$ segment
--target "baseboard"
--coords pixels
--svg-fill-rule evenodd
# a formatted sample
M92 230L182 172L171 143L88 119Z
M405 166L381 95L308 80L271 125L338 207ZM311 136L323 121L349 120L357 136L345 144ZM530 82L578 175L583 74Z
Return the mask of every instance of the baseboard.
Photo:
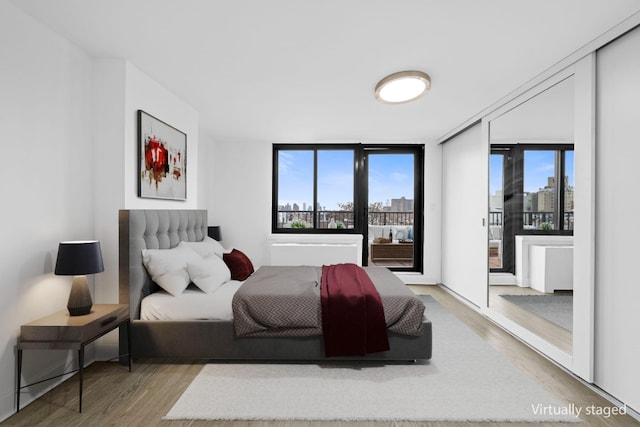
M489 273L489 284L493 286L494 285L517 285L516 280L517 280L515 275L511 273Z
M435 285L436 281L427 277L427 276L418 272L394 272L395 275L406 284L417 285Z

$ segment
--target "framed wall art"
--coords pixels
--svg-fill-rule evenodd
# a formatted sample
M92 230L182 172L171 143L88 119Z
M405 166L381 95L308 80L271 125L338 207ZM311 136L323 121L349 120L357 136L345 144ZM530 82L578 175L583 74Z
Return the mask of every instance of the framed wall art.
M187 160L187 138L186 134L143 111L138 109L139 178L138 187L138 196L142 198L155 198L175 200L186 200Z

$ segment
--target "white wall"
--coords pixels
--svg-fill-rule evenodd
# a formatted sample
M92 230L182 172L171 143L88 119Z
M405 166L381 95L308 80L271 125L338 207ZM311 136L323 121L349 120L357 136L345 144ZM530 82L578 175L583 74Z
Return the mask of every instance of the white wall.
M199 115L197 111L143 73L129 62L119 59L95 59L94 64L93 106L94 110L94 143L98 161L95 166L95 234L101 243L106 272L96 276L96 303L118 303L118 209L194 209L199 206L198 175ZM137 198L138 155L137 128L137 112L140 108L187 134L187 201L179 201ZM97 356L100 360L117 356L117 331L97 343Z
M269 264L267 237L271 232L272 192L272 144L266 142L216 141L206 148L211 172L203 172L202 176L212 181L206 184L210 189L208 200L203 204L209 211L209 225L222 225L223 244L228 247L235 247L247 254L256 266ZM408 283L438 283L440 279L441 160L441 147L434 143L425 145L425 220L424 275L402 274L401 279Z
M96 235L101 241L106 272L96 278L96 301L103 303L118 303L118 252L118 209L194 209L198 207L198 162L199 116L198 112L153 80L129 62L119 59L97 59L94 64L94 119L96 152L100 160L97 165L95 189L97 194L96 211ZM138 158L137 125L137 112L140 108L187 134L187 201L140 198L137 195Z
M442 186L443 190L442 225L442 281L444 285L478 306L485 306L487 297L488 259L487 229L483 222L487 218L488 206L487 188L488 184L488 146L483 141L481 124L477 124L443 144L443 171Z
M70 288L71 278L53 275L58 243L63 240L94 238L93 199L92 183L95 163L91 141L91 59L76 47L27 16L5 0L0 0L0 142L2 149L1 181L3 237L0 247L0 317L0 420L13 413L15 406L15 389L16 343L20 325L65 308ZM71 352L51 352L29 351L24 354L24 379L30 381L53 372L60 373L75 358ZM23 394L22 402L30 401L30 394ZM35 394L42 388L34 387L30 391Z
M98 238L102 245L105 271L91 280L95 303L113 303L118 301L117 224L118 210L144 208L191 209L199 207L199 115L195 110L126 61L118 59L93 59L75 46L29 17L5 0L0 0L0 135L3 163L0 173L5 204L2 216L5 227L0 266L0 310L2 317L0 332L0 419L7 418L15 409L15 385L16 343L20 325L65 308L70 286L70 278L53 275L58 243L63 240ZM142 109L188 134L188 160L187 201L172 201L137 198L137 109ZM24 354L23 385L67 370L76 364L74 353L29 351ZM114 357L116 338L115 332L99 341L96 358ZM26 404L34 397L61 380L57 380L24 390L21 401ZM86 360L93 360L93 352L90 347Z
M215 153L214 149L215 145L213 138L209 135L200 130L198 145L198 175L197 179L198 183L198 208L203 209L209 208L209 201L213 194L214 172L213 161ZM208 217L209 225L218 225L212 222L212 211L209 209Z
M126 209L198 209L199 129L199 114L196 110L141 71L133 64L126 62L125 101L123 116L125 121L124 172L124 205ZM138 173L137 112L140 109L176 128L187 135L186 165L187 183L187 200L181 201L142 198L138 198L137 179Z
M211 195L206 203L206 207L209 211L209 225L221 225L223 244L229 248L234 247L244 252L252 261L255 267L268 263L267 238L271 231L271 214L272 144L263 142L216 141L209 149L209 164L212 170Z
M125 171L125 162L122 161L125 150L125 130L123 112L125 101L125 92L126 62L116 59L99 59L94 61L93 114L93 142L97 160L94 166L95 208L95 228L96 238L100 240L105 268L104 272L96 276L95 303L117 303L118 264L117 245L117 209L124 205Z
M442 170L442 159L443 145L434 142L425 144L424 203L424 240L423 262L424 270L423 277L417 278L410 275L399 275L405 283L413 283L436 284L442 281L441 269L442 265Z
M640 130L638 126L638 113L640 109L640 29L637 29L597 51L597 134L596 195L597 199L596 216L596 272L595 383L606 391L640 412L640 310L640 287L638 281L638 243L640 239L640 229L637 218L640 207L637 188L640 181L640 171L637 164L640 157Z
M198 163L199 115L196 111L131 64L121 59L95 59L94 66L93 108L94 114L94 143L98 161L95 166L96 217L96 235L101 241L106 272L96 277L96 301L102 303L118 303L118 252L118 209L194 209L198 207ZM187 134L187 201L178 201L137 198L138 153L137 132L137 109L146 111Z

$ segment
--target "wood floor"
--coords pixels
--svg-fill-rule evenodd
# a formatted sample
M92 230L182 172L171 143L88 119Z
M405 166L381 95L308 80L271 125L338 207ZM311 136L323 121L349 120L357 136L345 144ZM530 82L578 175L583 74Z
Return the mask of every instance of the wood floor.
M545 295L528 287L522 287L515 285L495 285L489 287L489 306L495 311L499 312L513 321L528 329L535 334L543 338L567 354L572 354L573 340L572 332L550 321L527 310L500 297L500 295ZM568 293L560 293L565 295Z
M497 248L490 248L489 253L489 267L492 268L502 268L502 261L501 257L498 253L498 252Z
M264 421L248 422L218 421L163 421L162 417L167 413L202 368L203 362L136 361L132 373L118 364L101 362L95 363L85 370L83 413L78 414L78 386L76 378L72 378L21 410L0 425L5 426L159 426L163 427L210 426L236 427L313 426L333 427L344 426L417 426L434 427L469 426L473 425L499 427L532 425L542 427L567 427L573 424L553 423L466 423L444 422L411 423L363 422L352 423L342 422L282 422ZM438 287L432 286L411 286L416 293L431 295L491 345L558 398L565 399L581 408L594 407L611 408L612 404L585 386L579 381ZM606 418L596 415L582 416L583 423L577 425L586 427L617 426L623 427L640 425L637 421L628 416L613 416Z

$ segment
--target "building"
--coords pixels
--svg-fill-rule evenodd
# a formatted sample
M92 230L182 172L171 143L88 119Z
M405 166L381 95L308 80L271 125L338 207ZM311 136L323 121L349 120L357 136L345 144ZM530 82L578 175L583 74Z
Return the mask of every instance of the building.
M555 212L555 187L547 187L543 189L540 189L537 193L537 207L536 211L541 212Z
M391 199L391 207L390 212L412 212L414 208L413 201L412 199L407 199L404 197L397 199Z

